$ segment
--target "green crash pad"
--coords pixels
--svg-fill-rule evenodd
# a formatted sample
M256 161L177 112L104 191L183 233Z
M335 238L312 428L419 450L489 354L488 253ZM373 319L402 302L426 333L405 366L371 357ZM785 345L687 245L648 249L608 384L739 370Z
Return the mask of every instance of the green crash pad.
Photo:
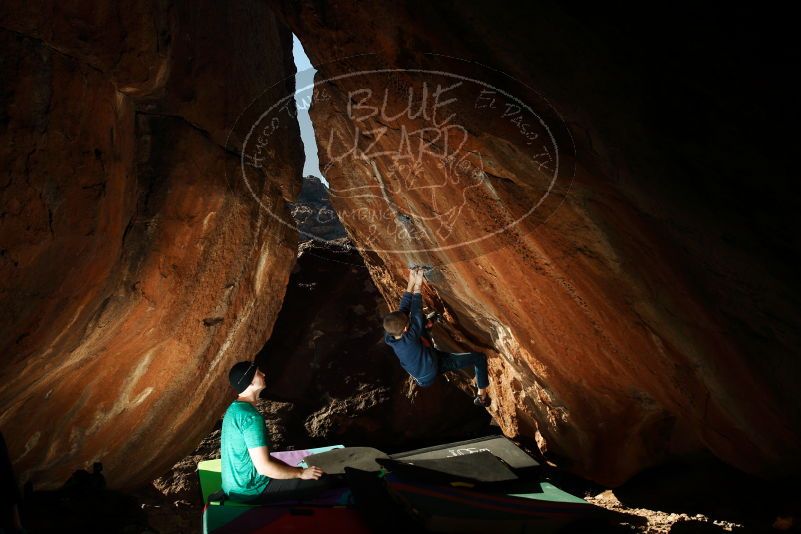
M521 469L538 467L539 463L504 436L488 436L479 438L429 447L390 455L392 460L429 460L474 454L478 452L489 452L501 459L513 469Z
M321 467L325 473L333 475L345 473L345 467L350 467L364 471L375 472L380 471L381 467L376 461L378 459L388 459L389 457L383 452L374 448L366 447L347 447L314 454L309 456L305 459L308 465Z
M516 484L516 493L497 493L444 485L433 485L397 476L393 473L388 478L388 490L429 530L435 532L491 532L495 534L503 532L556 532L567 524L581 519L596 510L594 506L545 482L530 482L526 484Z

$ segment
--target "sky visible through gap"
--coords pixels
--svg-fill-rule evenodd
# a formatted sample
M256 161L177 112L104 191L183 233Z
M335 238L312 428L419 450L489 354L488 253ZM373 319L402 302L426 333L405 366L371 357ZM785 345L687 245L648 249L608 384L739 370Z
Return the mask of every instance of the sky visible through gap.
M293 56L297 71L295 99L298 111L297 116L300 129L301 139L304 147L305 157L303 176L311 175L320 178L324 185L328 188L328 183L322 175L319 166L317 147L312 123L309 113L309 109L312 98L315 72L297 36L293 35Z

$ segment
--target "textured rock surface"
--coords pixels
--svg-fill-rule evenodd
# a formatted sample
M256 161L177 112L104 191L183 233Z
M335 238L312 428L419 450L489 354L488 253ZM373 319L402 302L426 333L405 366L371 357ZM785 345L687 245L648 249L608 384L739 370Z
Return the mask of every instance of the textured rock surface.
M64 2L5 2L0 10L3 89L1 99L2 214L0 218L0 400L2 425L19 478L41 488L59 485L75 470L101 460L111 487L134 486L153 479L194 448L220 414L229 392L225 375L231 362L255 354L270 334L295 257L295 233L262 214L249 191L231 176L237 176L236 136L226 145L228 132L245 106L265 89L292 74L291 36L261 3L199 5L144 1L125 4ZM254 193L282 209L297 191L302 155L296 126L286 122L272 159L264 162L269 178ZM275 88L284 93L292 91L292 80Z
M423 253L365 253L366 265L387 302L396 300L407 260L440 265L429 301L445 312L454 341L489 352L497 402L492 407L507 434L533 438L582 475L614 485L669 453L707 448L738 468L767 476L799 472L799 288L792 265L799 243L791 126L798 105L794 86L782 78L796 69L788 17L716 10L654 14L609 6L573 8L541 3L525 10L440 2L414 2L365 7L357 2L275 2L325 77L367 66L453 67L446 59L422 55L426 50L471 59L507 72L551 101L565 119L576 150L571 188L559 188L542 210L489 241ZM261 3L211 4L136 1L122 7L46 1L3 3L0 12L2 47L0 223L0 421L20 476L41 486L59 484L75 469L102 460L111 485L134 485L164 471L208 432L227 394L222 374L231 361L254 353L271 331L296 253L291 230L261 213L234 174L244 131L226 138L238 115L263 89L292 71L288 36ZM361 216L394 202L392 218L423 246L467 239L505 226L542 195L545 172L519 139L519 124L487 121L485 113L454 103L468 135L460 149L469 165L446 171L429 155L414 169L381 158L337 161L321 152L343 221L360 246L388 249L396 238ZM300 167L297 134L288 120L263 156L268 178L257 194L287 218ZM365 84L342 78L313 109L322 147L332 132L345 139L355 131L346 93ZM391 82L390 107L402 110L412 75L398 75L367 87L378 91ZM366 197L346 193L379 175L407 186ZM398 154L402 129L356 140ZM523 86L474 64L461 69L515 93ZM321 63L368 51L376 55L329 65ZM538 99L536 111L554 120ZM381 127L365 116L359 126Z
M321 148L338 138L359 147L349 155L320 149L321 165L334 192L333 204L355 241L367 248L435 251L365 254L373 279L388 301L397 299L408 260L441 266L435 289L427 294L469 345L487 349L498 403L493 408L507 435L533 437L577 473L613 485L670 454L706 448L740 469L767 476L798 472L801 420L799 348L799 286L789 263L798 246L798 198L784 193L792 182L790 131L775 120L798 107L784 78L793 64L787 33L759 13L679 12L652 17L636 9L607 7L573 9L545 3L522 10L448 2L383 3L366 10L359 2L277 2L282 16L303 43L322 80L358 70L416 66L447 71L454 63L424 51L470 59L507 72L522 84L467 63L463 69L513 93L532 88L551 101L563 116L576 146L575 176L561 206L523 221L495 238L460 249L435 248L445 242L467 240L538 201L543 175L512 128L489 123L463 99L451 105L470 134L461 149L474 167L480 153L485 164L481 183L472 183L467 174L448 180L435 158L417 158L418 166L401 174L394 158L403 146L402 127L410 131L432 124L420 115L387 121L360 108L366 94L349 91L372 90L370 105L379 105L386 86L391 111L404 110L413 74L340 79L325 84L311 110ZM399 246L395 235L359 215L367 210L401 220L417 237ZM468 200L449 237L420 215L440 215ZM352 188L382 179L390 185L379 194L360 196ZM423 186L438 186L433 200Z

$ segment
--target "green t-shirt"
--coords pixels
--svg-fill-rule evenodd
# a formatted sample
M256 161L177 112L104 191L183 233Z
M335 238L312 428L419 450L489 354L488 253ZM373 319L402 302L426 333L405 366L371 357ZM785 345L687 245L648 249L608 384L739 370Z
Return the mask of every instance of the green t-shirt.
M265 476L258 474L247 449L263 446L269 446L265 422L262 416L250 403L241 401L234 401L227 410L223 419L221 434L221 464L222 488L229 497L235 500L246 501L258 496L265 489L270 479Z

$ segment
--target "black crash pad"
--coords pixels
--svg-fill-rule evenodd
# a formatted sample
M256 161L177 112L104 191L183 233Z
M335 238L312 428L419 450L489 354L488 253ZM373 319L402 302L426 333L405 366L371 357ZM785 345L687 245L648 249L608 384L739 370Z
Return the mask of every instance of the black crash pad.
M490 452L483 451L474 454L437 459L409 460L378 459L378 463L394 473L403 474L423 480L446 483L457 481L484 483L509 482L518 479L517 475L505 464Z
M505 462L513 469L521 469L539 467L539 463L504 436L486 436L486 437L434 446L390 455L392 460L424 460L463 456L474 454L482 451L491 453Z

